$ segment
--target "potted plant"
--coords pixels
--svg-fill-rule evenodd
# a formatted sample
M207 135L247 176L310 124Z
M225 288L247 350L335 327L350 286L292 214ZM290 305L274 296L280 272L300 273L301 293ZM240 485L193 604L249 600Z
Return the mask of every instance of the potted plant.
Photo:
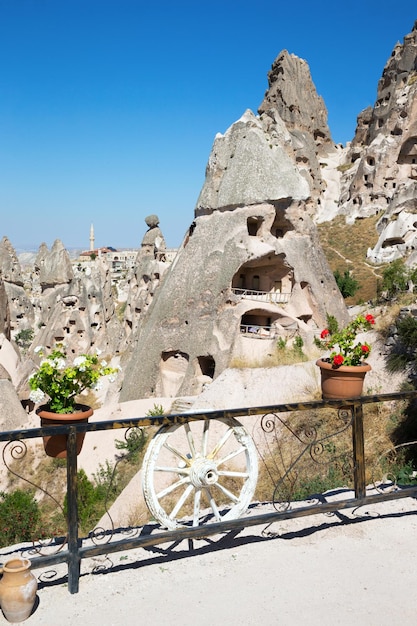
M73 363L69 362L63 344L58 343L49 355L45 357L45 349L39 345L34 351L42 358L38 370L29 377L29 385L31 390L30 399L37 404L47 400L36 412L41 419L41 426L86 422L93 413L93 409L85 404L80 404L80 395L86 390L99 390L101 383L100 379L104 376L108 376L112 381L120 368L113 368L104 360L99 360L99 351L93 355L83 354L74 358ZM60 458L66 458L66 435L44 436L44 446L47 455ZM85 433L77 433L77 455L81 450Z
M327 328L322 331L318 342L319 346L331 351L329 356L317 360L316 364L320 367L322 392L323 399L340 399L357 397L362 394L364 378L367 372L371 370L371 366L365 362L371 351L371 346L366 342L357 341L358 333L370 330L375 323L374 315L368 314L358 316L343 329L332 332Z

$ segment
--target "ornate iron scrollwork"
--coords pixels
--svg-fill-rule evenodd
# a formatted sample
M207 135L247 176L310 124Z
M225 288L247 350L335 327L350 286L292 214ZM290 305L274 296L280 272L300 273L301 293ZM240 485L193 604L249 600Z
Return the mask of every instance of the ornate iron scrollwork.
M64 509L60 502L51 494L39 485L32 481L13 469L15 464L24 460L28 453L28 447L24 441L19 440L17 441L10 441L3 446L2 455L3 463L9 473L28 484L36 490L40 491L46 496L52 500L54 504L61 512L64 517ZM47 539L37 538L32 541L33 545L30 549L30 555L47 555L60 552L64 547L69 539L66 533L63 537L57 538L52 537ZM11 463L14 463L13 468L11 467ZM42 551L48 548L47 552Z
M397 445L385 451L379 456L372 469L372 479L373 485L377 492L382 493L387 493L416 485L417 481L417 474L410 459L410 448L417 445L417 441L412 441ZM413 456L417 456L415 451Z
M319 503L319 498L314 495L322 491L314 488L314 479L317 475L316 482L320 487L320 477L323 477L322 484L336 480L336 474L344 477L351 474L352 470L351 454L339 449L336 440L350 430L353 419L353 407L342 407L337 410L336 424L330 432L325 423L326 416L311 411L308 419L292 414L285 414L285 420L279 413L270 413L263 415L260 421L261 430L265 435L263 444L258 444L259 451L265 470L273 484L272 504L277 511L282 512L291 508L295 500L306 500L310 505Z
M113 468L111 478L108 485L105 500L105 514L109 520L110 528L106 529L101 526L96 526L88 535L89 539L96 545L102 545L111 542L115 532L115 525L108 506L110 497L115 481L118 466L120 462L129 460L143 448L147 438L145 429L141 427L130 427L124 433L124 440L117 443L117 449L127 451L119 455ZM130 527L123 529L123 534L132 537L137 536L139 532L138 529ZM120 529L117 530L120 534Z

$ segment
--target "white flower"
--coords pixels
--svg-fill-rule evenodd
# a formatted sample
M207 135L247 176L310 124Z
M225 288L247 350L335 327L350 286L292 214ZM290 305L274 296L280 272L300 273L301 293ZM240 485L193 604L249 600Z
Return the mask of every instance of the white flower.
M103 385L102 381L98 381L90 388L95 391L100 391L98 390L102 389Z
M100 364L102 367L106 367L107 366L107 362L104 360L102 360Z
M36 353L36 354L43 351L43 346L36 346L34 349L34 353Z
M85 364L87 360L85 356L79 356L74 359L74 363L73 363L75 367L79 367L77 368L82 372L86 371L86 367Z
M83 354L82 356L76 357L74 360L74 366L78 367L86 362L86 358Z
M101 355L102 351L97 347L96 346L95 351L97 356Z
M62 358L52 358L48 358L43 360L40 364L41 366L46 363L48 363L54 368L58 370L62 370L65 369L66 363L64 359Z
M37 404L38 403L42 402L45 396L44 392L40 389L38 388L36 389L31 391L30 395L29 396L30 400Z
M116 378L114 375L109 375L109 379L108 377L110 383L111 383L115 382Z

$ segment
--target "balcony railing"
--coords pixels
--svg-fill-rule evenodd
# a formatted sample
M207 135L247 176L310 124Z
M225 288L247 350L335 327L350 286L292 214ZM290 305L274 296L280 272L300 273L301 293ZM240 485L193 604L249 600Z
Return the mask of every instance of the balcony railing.
M256 290L233 288L232 292L242 298L256 301L261 302L280 304L284 304L288 303L291 293L273 292L265 292Z
M23 462L19 472L19 460L24 461L27 449L26 440L38 439L45 435L67 434L66 480L67 522L66 536L40 543L35 539L32 546L20 549L29 552L33 569L46 568L59 563L66 563L68 568L68 591L78 593L81 559L138 548L202 538L251 526L267 525L280 520L331 512L407 497L417 497L417 485L412 474L396 473L406 446L417 445L416 441L393 446L371 465L368 461L369 445L364 436L364 417L381 419L380 406L385 402L392 413L394 403L417 399L416 390L341 400L313 401L205 412L176 414L0 432L0 442L4 442L2 476L5 469L47 495L46 491L34 483L33 473L26 479L22 474L32 468ZM164 427L150 441L143 468L149 475L150 469L164 478L172 474L172 483L153 491L156 512L163 508L160 502L165 495L171 500L166 514L168 525L149 524L145 527L130 527L115 529L112 522L109 531L98 528L92 530L87 537L80 537L77 503L78 483L76 444L76 432L86 432L92 438L99 432L126 429L144 429L155 426ZM274 506L266 513L246 513L258 475L258 458L260 467L264 467L272 482L269 502ZM321 472L327 467L332 478L341 471L340 486L320 494L298 483L302 474L306 473L309 479L308 485L315 485L313 468ZM176 526L174 520L190 492L194 494L189 517ZM212 449L208 444L209 436L219 425L229 429ZM178 438L180 428L184 429L186 447L183 451L177 443L169 444L167 438L172 430ZM228 470L228 463L240 458L248 466L245 471ZM206 491L212 509L200 511L200 491ZM159 452L174 455L174 462L159 461ZM199 424L203 435L200 443L191 433ZM5 560L11 549L3 546L0 550L0 562ZM236 437L236 447L229 452L225 448ZM241 493L234 493L238 481L244 484ZM219 472L214 460L217 456L222 467ZM225 486L219 483L226 477L230 482ZM230 509L223 503L231 496ZM195 518L196 511L202 514L202 520ZM162 530L172 523L172 530ZM127 528L126 538L119 538ZM303 465L307 460L310 464L307 469Z
M250 325L240 324L240 333L246 335L251 338L262 339L274 339L277 335L277 328L270 326L251 324Z

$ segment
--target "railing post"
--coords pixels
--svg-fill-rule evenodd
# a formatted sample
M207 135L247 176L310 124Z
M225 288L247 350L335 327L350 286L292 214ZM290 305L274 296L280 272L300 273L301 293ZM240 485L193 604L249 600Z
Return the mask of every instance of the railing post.
M79 589L80 566L81 558L79 553L78 524L77 487L77 461L76 438L76 428L72 425L69 429L69 433L67 439L67 505L68 509L67 516L68 538L68 550L69 554L68 561L68 589L71 594L78 593Z
M363 409L362 404L352 406L353 415L352 428L354 474L355 496L358 499L364 498L366 494L365 460L363 421Z

